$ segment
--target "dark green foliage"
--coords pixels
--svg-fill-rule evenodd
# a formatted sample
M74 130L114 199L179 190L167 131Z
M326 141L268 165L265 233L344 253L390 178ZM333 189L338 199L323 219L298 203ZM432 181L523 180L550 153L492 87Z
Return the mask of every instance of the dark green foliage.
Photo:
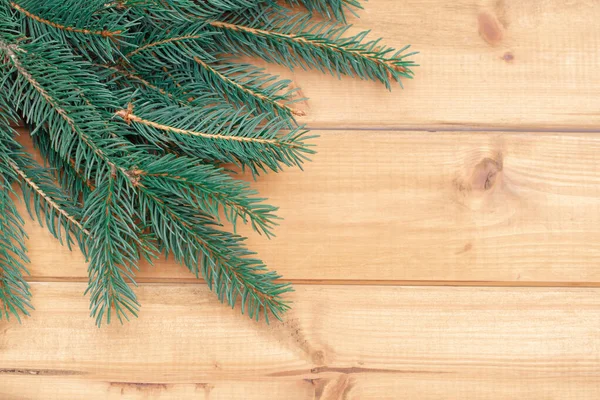
M329 19L335 19L346 22L346 12L349 12L356 16L355 9L361 9L362 7L358 0L331 0L327 1L317 0L287 0L287 3L294 6L299 5L304 6L309 12L313 12L321 14Z
M123 177L113 172L97 181L97 187L86 200L84 215L85 226L89 233L86 243L89 253L89 285L87 291L91 298L91 315L96 318L97 324L101 323L106 313L106 321L110 322L113 311L121 322L130 313L136 315L139 305L133 291L128 282L134 282L134 275L140 256L140 249L145 250L150 256L153 252L142 239L142 233L136 218L137 213L134 206L136 202L134 190Z
M27 271L24 265L28 262L24 245L25 233L23 229L24 222L16 209L14 201L16 195L11 186L20 179L20 171L16 165L16 160L24 156L21 147L14 139L15 132L10 128L10 122L14 122L14 116L5 110L0 116L0 319L9 318L11 314L20 320L20 314L28 315L28 308L31 308L29 287L23 276ZM0 97L0 109L8 110L6 103Z
M258 233L271 237L277 224L276 207L267 204L247 183L233 176L231 168L251 171L253 176L303 164L313 153L307 128L297 123L304 114L294 106L300 100L289 82L252 65L239 62L239 56L254 56L279 64L378 81L390 89L393 82L412 77L410 55L366 38L367 32L347 36L346 14L362 7L357 0L287 0L293 10L271 0L0 0L0 159L0 318L29 314L30 292L24 277L27 260L22 219L16 211L14 186L20 184L30 214L66 245L76 244L88 259L90 310L98 325L116 318L121 321L137 314L140 306L135 295L135 274L141 259L151 261L161 255L171 255L198 277L202 276L219 299L232 307L241 302L241 310L253 318L280 316L290 307L282 295L293 289L245 248L245 238L226 231L224 225L248 224ZM11 126L22 120L45 162L40 166L16 140L17 133Z

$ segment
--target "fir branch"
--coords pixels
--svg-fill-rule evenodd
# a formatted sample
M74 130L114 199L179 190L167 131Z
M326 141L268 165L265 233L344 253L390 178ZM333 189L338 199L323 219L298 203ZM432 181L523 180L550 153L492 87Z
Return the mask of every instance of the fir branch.
M98 188L89 197L84 212L85 228L91 232L87 244L89 259L89 283L85 293L90 293L91 305L90 303L91 316L95 317L96 323L99 327L105 319L110 324L113 312L120 322L128 320L130 314L136 316L139 309L139 304L135 294L129 284L135 284L134 271L138 269L137 265L140 258L140 248L148 248L147 243L143 242L136 218L130 188L114 171L98 183Z
M235 227L237 219L241 218L244 223L250 222L254 230L269 237L273 236L272 228L276 225L275 221L277 217L274 213L278 208L263 203L266 199L256 197L257 192L249 188L247 183L233 178L225 173L224 169L207 164L198 164L192 159L185 157L168 154L144 164L139 177L139 184L150 190L165 191L171 192L175 196L179 196L185 203L195 207L198 211L208 215L213 215L218 220L222 209L226 218Z
M134 81L138 83L147 88L157 91L162 94L168 96L172 98L174 97L172 94L167 92L166 90L155 85L143 78L139 76L117 67L103 64L92 64L97 67L114 72L129 80Z
M134 114L133 115L132 108L117 111L115 115L121 118L128 124L132 122L140 124L163 131L186 135L201 137L206 139L256 143L267 144L279 147L283 145L282 142L276 139L266 139L254 137L246 137L217 134L211 134L203 132L188 130L162 124L144 119ZM296 148L301 146L293 143L289 143L290 148Z
M381 45L379 40L366 40L366 32L346 37L348 26L334 21L312 23L313 12L341 22L359 4L357 0L286 0L289 4L303 6L309 13L292 12L270 0L0 0L0 91L0 317L27 315L30 305L26 280L23 221L16 211L11 184L20 183L31 214L68 245L75 239L88 259L90 310L98 325L116 319L123 321L140 310L133 287L140 258L151 260L160 252L173 256L197 276L202 275L220 300L234 307L240 299L242 312L258 319L260 315L280 317L289 307L283 295L292 289L245 248L245 239L234 233L240 220L270 238L277 223L276 207L269 205L246 183L221 166L232 163L253 173L281 170L285 166L300 166L313 152L307 130L293 119L304 114L292 105L299 100L289 82L236 59L245 54L293 68L299 67L383 82L389 89L391 82L412 77L410 55ZM25 123L48 168L38 165L14 139L16 112ZM224 231L221 221L233 224L234 234Z
M111 31L106 29L93 31L88 29L83 28L79 28L72 26L63 25L59 23L48 20L41 17L30 12L18 4L14 2L10 2L10 5L16 10L20 12L26 16L38 22L52 27L57 29L62 30L69 32L78 33L86 35L95 35L105 37L109 37L113 38L123 33L122 30Z
M68 236L72 226L89 237L90 232L82 226L82 225L64 206L60 205L54 197L58 194L58 188L54 188L54 196L49 195L52 185L51 179L46 171L40 168L36 169L22 169L15 162L10 162L9 165L23 181L25 187L29 188L42 203L47 204L47 207L43 207L45 210L47 224L51 232L60 239L60 229L56 229L53 222L48 222L54 220L53 214L58 214L58 222L61 226L60 219L63 218L67 221L63 224ZM37 219L41 222L42 220L38 206L36 210ZM62 194L62 202L65 203L69 201L66 195ZM29 208L29 200L25 203ZM33 215L30 208L30 214ZM45 185L45 188L40 187Z
M221 93L229 98L233 96L236 100L237 104L242 105L253 104L262 112L270 112L277 115L282 115L287 117L300 116L305 116L305 111L294 109L285 104L281 103L275 99L276 95L272 92L270 95L264 94L257 84L253 88L240 83L226 74L219 71L217 67L213 67L196 56L194 59L207 73L206 80L212 83L212 86ZM279 96L278 97L284 98L287 96Z
M26 254L24 222L18 212L14 201L15 195L11 185L20 178L10 166L14 157L21 153L21 147L14 139L15 131L9 126L15 119L12 110L0 91L0 321L4 318L8 320L12 314L19 322L21 315L29 315L28 309L32 309L30 288L23 275L28 274L25 264L30 263Z
M184 154L206 160L218 160L232 163L249 168L255 174L268 169L279 171L282 165L291 166L300 166L307 156L314 153L305 142L313 137L306 135L307 131L301 127L291 130L285 135L280 134L281 129L287 126L287 122L278 118L266 122L263 116L252 117L244 109L233 111L229 107L217 108L199 107L162 103L158 97L154 101L136 102L136 115L131 108L118 111L116 115L133 126L138 134L159 148L173 147L178 148ZM143 117L152 115L152 119ZM145 97L150 100L150 96Z
M141 52L146 51L151 48L181 41L191 40L195 39L199 39L204 35L184 35L177 37L171 37L153 42L145 44L128 53L125 57L129 58Z
M273 272L266 272L265 266L258 260L247 257L253 254L241 246L243 238L212 228L213 222L211 218L205 215L190 212L181 207L176 198L169 191L159 195L142 187L140 198L149 222L165 247L165 252L173 254L177 260L185 265L198 276L200 263L202 275L211 289L215 291L221 302L226 302L233 308L240 296L242 312L247 312L250 317L258 319L262 312L267 320L269 312L279 319L288 306L281 298L282 294L291 290L290 285L275 282L280 276ZM181 243L187 244L184 248Z
M308 16L295 14L291 16L275 7L273 12L269 15L249 21L248 25L233 22L219 21L210 21L210 26L224 35L214 37L217 42L235 52L250 56L258 56L269 62L276 62L291 68L298 66L305 68L313 68L336 75L343 74L381 82L390 90L391 81L401 82L400 78L411 78L413 74L410 68L415 63L405 59L416 53L402 54L408 47L397 50L379 45L379 40L365 41L368 30L350 37L342 37L350 27L329 22L312 23ZM232 20L246 20L247 17L238 16ZM323 64L318 60L329 60Z
M91 180L86 178L81 170L77 168L76 162L73 156L69 155L67 159L63 159L59 153L52 147L52 143L49 139L49 134L38 129L36 133L32 138L36 149L38 150L46 162L51 166L52 170L60 184L68 190L74 200L81 199L83 201L88 194L95 189L95 185Z
M345 22L346 20L346 11L356 16L356 9L362 9L360 2L356 0L286 0L289 5L302 5L310 12L316 12L330 19L336 19Z

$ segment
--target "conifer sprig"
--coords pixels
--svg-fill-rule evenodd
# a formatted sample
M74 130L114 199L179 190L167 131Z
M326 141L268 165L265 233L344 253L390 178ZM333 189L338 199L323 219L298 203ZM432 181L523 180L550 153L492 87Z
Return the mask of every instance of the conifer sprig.
M78 52L90 60L98 58L109 61L115 60L120 54L119 46L132 39L130 32L133 27L133 21L127 17L126 11L116 13L107 8L105 0L87 0L84 7L80 0L49 1L27 0L15 0L11 1L3 0L7 2L13 11L13 17L16 22L21 25L20 31L40 41L56 41L77 49Z
M264 70L250 65L235 63L221 63L214 65L203 60L199 57L193 57L200 68L189 67L186 69L197 73L198 77L206 82L216 91L228 100L241 107L249 107L260 113L267 113L291 119L292 127L295 123L294 118L304 116L304 111L292 108L289 104L293 102L292 97L295 91L287 89L290 81L279 80L274 76L264 73Z
M86 229L90 231L89 239L86 243L89 253L89 283L86 293L90 293L91 305L91 316L95 318L99 326L106 317L106 322L110 323L113 312L119 320L128 319L128 314L137 315L139 304L136 296L129 284L135 285L134 273L138 268L140 253L139 249L146 246L142 241L134 207L135 198L129 185L113 171L107 176L102 178L97 187L88 197L84 215Z
M300 5L306 8L310 12L318 13L330 19L335 19L346 22L346 13L348 12L356 16L356 9L362 9L360 2L356 0L331 0L327 1L319 0L286 0L290 5L295 6Z
M240 12L227 21L211 21L210 26L222 35L215 36L215 41L218 47L249 56L260 57L269 62L279 63L291 69L298 67L317 70L339 76L342 74L381 82L390 90L392 81L401 82L401 78L412 78L412 68L416 64L407 58L416 53L404 53L410 46L397 50L380 44L380 40L367 40L368 30L351 36L345 36L350 26L333 21L313 22L310 14L292 13L273 7L272 11L252 17Z
M31 294L25 278L27 261L23 223L15 205L14 185L20 185L30 214L66 245L77 244L88 260L90 313L98 325L116 319L122 322L140 311L135 291L135 277L141 258L151 262L161 254L170 255L209 285L219 300L255 318L280 318L289 307L285 294L293 289L245 247L245 239L234 232L239 221L270 238L278 222L275 206L270 205L249 184L236 177L233 170L249 170L255 178L261 173L302 166L314 152L309 131L301 122L305 112L296 105L301 99L290 81L269 74L265 70L239 60L244 56L258 57L269 62L381 82L387 87L413 75L407 47L397 51L367 38L367 32L349 35L347 17L362 7L358 0L286 0L291 9L271 0L0 0L0 211L0 318L29 315ZM15 140L17 133L12 126L23 121L44 161L42 166Z
M31 294L28 283L24 280L24 275L28 273L25 266L29 261L26 253L25 242L26 234L24 230L24 221L17 211L15 202L16 194L12 187L20 178L16 168L15 159L23 155L21 147L14 139L16 133L9 125L15 121L15 117L9 105L1 95L0 97L0 248L0 320L14 316L20 321L20 315L29 315L29 310L33 308L31 304Z
M16 163L10 164L21 180L24 195L24 199L30 215L35 215L37 220L41 222L45 220L47 228L61 243L65 242L69 248L73 242L72 236L76 237L78 243L82 243L83 239L91 234L82 226L81 219L81 210L76 204L72 202L71 198L62 188L57 186L49 170L39 166L27 156L22 156L17 158L19 165Z

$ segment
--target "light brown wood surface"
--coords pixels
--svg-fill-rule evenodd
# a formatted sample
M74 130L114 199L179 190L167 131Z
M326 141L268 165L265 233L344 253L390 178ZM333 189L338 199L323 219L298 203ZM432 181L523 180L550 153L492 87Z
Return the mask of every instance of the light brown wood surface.
M241 229L266 263L296 284L292 309L281 324L256 323L224 306L183 268L164 260L141 268L137 293L143 306L139 318L127 324L96 328L88 315L88 299L84 294L87 267L81 255L63 248L42 228L28 220L31 282L36 310L23 323L0 321L0 399L451 399L547 399L588 400L600 398L600 120L600 2L580 0L490 1L370 0L353 30L370 29L396 48L410 42L419 52L416 78L390 93L377 84L268 67L293 79L310 101L300 106L308 112L305 121L319 134L317 155L304 171L292 170L263 177L251 184L278 206L283 220L270 241Z
M592 283L600 286L600 270L588 266L600 261L600 164L595 162L600 150L600 136L592 134L475 132L471 133L439 132L317 131L321 136L316 142L319 152L303 171L297 169L262 177L253 185L273 203L281 207L279 214L284 219L276 230L277 238L269 240L246 229L239 230L249 236L249 245L271 266L289 279L388 281L481 281L550 282L562 284ZM83 258L78 251L69 253L35 222L28 221L30 238L28 244L33 279L85 278L87 273ZM145 266L139 276L148 279L195 279L188 271L172 262L162 262L155 267Z
M352 399L458 399L467 398L490 399L525 398L595 399L600 387L599 372L600 289L559 288L458 288L346 286L299 285L293 297L294 307L284 322L268 325L251 323L235 311L219 305L203 285L145 284L138 290L143 306L143 317L126 325L97 329L87 315L88 302L81 295L86 285L79 283L34 283L36 316L19 325L5 326L1 334L2 359L0 395L4 398L25 393L35 398L43 381L46 399L83 398L83 393L92 392L88 398L161 398Z
M381 85L346 78L338 79L300 70L291 75L280 68L276 71L292 78L310 100L306 106L307 114L305 121L315 128L370 128L374 127L420 129L491 129L598 130L600 125L600 85L598 21L600 17L600 2L592 0L401 0L374 0L367 3L358 20L353 20L356 31L371 29L374 37L385 37L386 43L397 48L410 44L421 53L413 58L419 63L414 81L406 82L404 91L395 88L390 94Z

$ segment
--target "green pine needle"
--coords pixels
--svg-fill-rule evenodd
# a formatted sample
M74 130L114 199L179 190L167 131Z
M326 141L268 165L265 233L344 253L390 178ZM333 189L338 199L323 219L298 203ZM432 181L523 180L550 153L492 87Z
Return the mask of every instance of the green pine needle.
M239 60L246 55L293 68L313 69L337 76L346 75L379 82L388 88L414 76L408 46L397 51L367 37L368 32L348 35L347 16L362 8L359 0L287 0L289 8L271 0L0 0L0 143L0 319L30 315L32 297L25 278L27 262L23 221L15 206L15 187L19 185L30 215L66 246L77 245L88 260L90 311L98 326L116 319L122 322L141 311L135 292L135 276L141 258L152 262L158 255L171 255L198 277L202 277L220 301L256 319L280 318L290 306L285 294L293 289L245 247L245 238L235 234L237 223L249 224L255 232L271 238L278 223L277 209L233 173L232 169L248 170L254 175L302 166L314 152L309 130L299 122L304 114L295 104L302 100L290 82ZM11 126L24 123L44 161L42 166L15 140L17 133Z

